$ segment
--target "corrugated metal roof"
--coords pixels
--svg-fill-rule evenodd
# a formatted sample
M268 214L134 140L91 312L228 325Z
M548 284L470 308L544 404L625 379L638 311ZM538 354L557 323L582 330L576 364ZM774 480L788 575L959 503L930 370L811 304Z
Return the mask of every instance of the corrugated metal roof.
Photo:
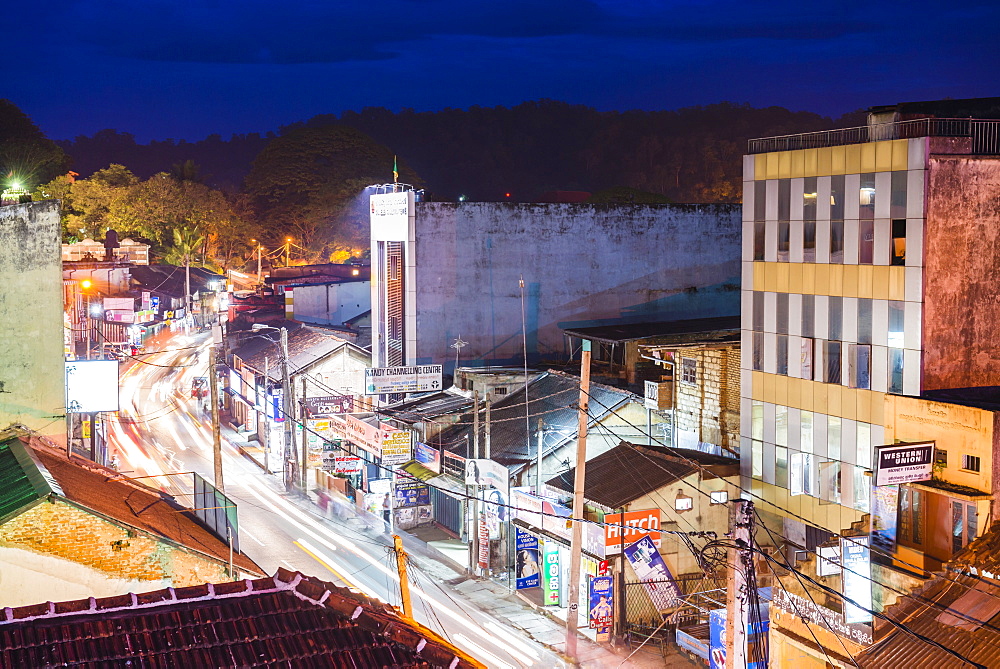
M569 439L575 438L578 425L579 378L558 371L547 371L528 386L527 427L525 417L525 392L523 388L494 403L491 412L491 459L510 467L530 461L535 457L536 437L540 418L546 431L543 453L548 454ZM628 400L641 401L639 397L627 391L600 384L591 384L589 405L591 422L599 420ZM472 413L463 414L458 424L445 429L433 439L431 445L441 447L462 457L467 457L473 434Z
M649 339L654 339L663 344L698 340L723 341L738 340L740 325L740 315L722 317L669 321L618 324L564 329L565 334L579 338L608 343L617 343Z
M54 491L47 479L49 475L44 475L28 453L17 433L8 431L0 437L0 500L0 523L4 522L43 500Z

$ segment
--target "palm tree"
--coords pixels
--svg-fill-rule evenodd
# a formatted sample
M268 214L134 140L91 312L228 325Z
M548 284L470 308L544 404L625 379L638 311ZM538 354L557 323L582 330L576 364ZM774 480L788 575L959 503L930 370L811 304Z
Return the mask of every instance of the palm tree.
M178 265L183 264L185 268L185 312L188 316L191 312L190 268L191 262L196 259L199 249L204 245L205 237L201 235L198 226L190 227L185 226L173 229L173 246L163 259L168 263Z

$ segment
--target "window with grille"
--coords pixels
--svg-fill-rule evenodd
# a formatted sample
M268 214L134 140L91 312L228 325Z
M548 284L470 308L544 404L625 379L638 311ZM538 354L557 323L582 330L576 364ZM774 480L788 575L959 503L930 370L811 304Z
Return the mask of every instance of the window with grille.
M683 383L695 385L697 381L697 360L684 358L682 360L681 379Z
M964 454L963 457L962 469L974 472L979 472L981 467L981 457Z

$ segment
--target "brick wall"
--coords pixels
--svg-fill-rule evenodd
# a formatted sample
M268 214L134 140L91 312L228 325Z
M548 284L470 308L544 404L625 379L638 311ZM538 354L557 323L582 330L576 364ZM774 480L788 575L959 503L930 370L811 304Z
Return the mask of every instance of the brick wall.
M678 369L680 378L677 393L677 412L678 426L681 431L697 432L699 441L719 445L736 451L739 440L739 347L733 346L725 349L687 349L678 352ZM697 364L696 384L683 382L683 359L695 360Z
M210 558L109 521L57 499L36 506L0 526L0 545L24 549L65 559L96 569L111 579L147 581L168 581L175 587L230 580L226 574L226 565Z

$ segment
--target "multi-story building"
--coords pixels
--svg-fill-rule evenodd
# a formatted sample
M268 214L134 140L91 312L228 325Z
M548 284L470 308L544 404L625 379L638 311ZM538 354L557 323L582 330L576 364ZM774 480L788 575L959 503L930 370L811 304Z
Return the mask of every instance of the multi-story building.
M941 399L929 391L1000 385L1000 356L996 355L995 330L1000 318L1000 255L996 251L1000 238L1000 121L967 117L996 108L998 100L901 104L872 110L866 127L753 140L744 159L741 426L741 450L743 485L771 504L759 504L789 541L809 550L859 521L871 510L874 448L897 441L936 440L939 452L962 450L962 411L941 402L897 402L895 396ZM973 502L990 491L994 454L989 450L953 454L946 466L936 467L936 478L946 484L928 492L945 495L961 487ZM910 571L935 570L947 556L910 541L905 559ZM934 531L935 518L913 508L909 486L902 486L898 504L903 516Z

